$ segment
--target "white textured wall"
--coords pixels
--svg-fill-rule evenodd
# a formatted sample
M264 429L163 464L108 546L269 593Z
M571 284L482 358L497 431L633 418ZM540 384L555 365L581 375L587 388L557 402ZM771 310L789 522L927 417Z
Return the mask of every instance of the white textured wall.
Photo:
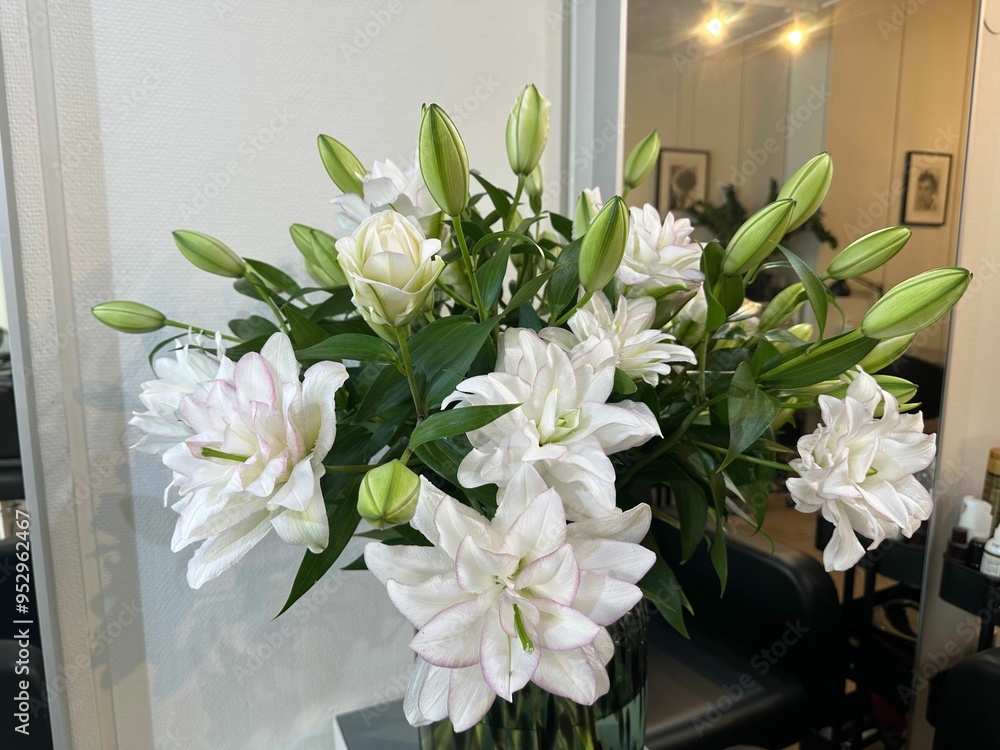
M293 221L321 227L330 224L329 198L335 193L316 154L315 136L324 131L348 143L367 164L377 158L411 159L422 102L437 101L453 114L465 138L473 165L503 184L510 184L502 140L506 115L521 86L534 81L553 102L553 133L544 170L560 174L563 17L558 1L483 2L396 0L369 2L294 0L282 4L229 0L176 0L166 3L60 0L47 3L13 0L0 7L25 279L44 463L62 650L75 748L329 748L334 713L401 696L410 660L405 646L411 634L376 583L364 574L331 574L286 616L271 623L287 593L301 554L270 538L236 571L194 593L184 583L186 556L168 551L174 514L161 504L167 473L154 458L129 453L126 422L141 381L150 375L144 355L156 337L123 337L99 326L88 313L93 304L111 298L136 298L163 310L172 318L215 327L253 308L221 279L196 272L173 248L170 230L193 227L219 237L242 253L292 270L298 257L286 231Z

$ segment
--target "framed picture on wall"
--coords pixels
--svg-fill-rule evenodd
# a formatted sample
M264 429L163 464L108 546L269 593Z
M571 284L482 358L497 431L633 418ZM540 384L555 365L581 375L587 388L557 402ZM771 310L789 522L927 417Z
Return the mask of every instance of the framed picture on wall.
M656 204L661 216L670 211L688 211L695 203L706 200L709 163L709 152L700 150L669 148L663 148L659 155L656 194Z
M951 154L919 151L911 151L906 153L906 169L904 179L903 211L902 222L908 225L939 226L944 225L952 158Z

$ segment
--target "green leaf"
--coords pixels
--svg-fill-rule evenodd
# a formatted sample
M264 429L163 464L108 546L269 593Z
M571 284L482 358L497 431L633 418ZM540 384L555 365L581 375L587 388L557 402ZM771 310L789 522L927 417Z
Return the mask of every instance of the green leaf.
M332 316L353 312L355 308L352 299L353 294L348 286L329 289L329 298L320 303L306 307L302 310L309 318L315 321L319 321Z
M572 220L567 217L551 212L549 212L549 219L553 229L568 241L572 241L572 232L573 224Z
M511 200L505 192L493 185L484 178L477 171L472 171L471 176L477 180L483 187L486 191L495 208L506 225L508 215L511 209Z
M640 581L639 586L647 600L653 603L656 608L668 623L679 633L686 638L690 637L685 624L683 610L690 607L678 581L670 567L658 556L652 567Z
M475 272L481 292L483 301L487 309L492 309L499 299L502 291L504 279L507 271L510 254L510 247L505 243L493 256L479 267Z
M228 326L235 336L245 340L255 338L259 336L269 336L278 331L278 327L270 320L261 316L253 315L248 318L242 319L234 319L229 321Z
M717 523L714 538L711 545L710 553L710 557L720 582L720 597L724 594L728 577L728 571L727 554L725 536L721 522Z
M378 362L390 364L395 364L397 359L393 349L383 340L375 336L348 333L334 336L326 339L320 343L297 352L297 357L300 361L343 360L356 360L364 362Z
M552 276L556 269L554 268L545 271L524 282L522 286L514 293L507 305L507 309L514 309L519 307L532 301L534 297L546 281Z
M517 308L518 322L518 326L524 328L529 328L537 333L544 328L544 323L530 303L524 303Z
M326 330L308 318L289 303L282 308L289 327L292 341L296 349L304 349L317 345L330 337Z
M435 321L422 329L412 337L409 343L415 372L425 379L424 396L429 408L436 408L466 376L470 367L500 318L488 319L479 323L466 316L450 316Z
M764 391L755 383L751 365L743 361L737 368L730 384L727 401L729 417L730 441L727 454L719 469L721 471L739 456L767 430L780 410L780 401Z
M492 509L496 508L496 489L494 485L488 485L472 488L463 488L457 479L457 471L462 461L471 450L471 446L464 434L449 438L444 438L427 443L416 448L415 453L425 465L449 482L475 506Z
M291 591L283 607L276 617L284 613L319 580L335 563L350 541L361 520L356 505L356 494L361 481L361 475L339 474L323 478L327 486L324 494L330 531L329 545L320 553L306 552L294 580Z
M571 305L576 301L580 284L579 279L578 262L581 243L579 239L566 247L560 255L548 284L546 293L551 319L559 316Z
M757 375L766 363L780 355L779 350L768 340L760 338L751 360L751 369L754 375Z
M295 294L300 290L300 286L288 275L279 269L271 265L259 260L244 259L248 267L264 280L268 285L277 290L290 294Z
M822 340L826 325L828 309L828 295L827 290L820 279L806 263L794 253L779 244L778 249L784 254L793 269L802 283L816 319L819 339Z
M721 270L723 252L718 243L710 243L705 246L701 259L701 269L705 277L703 286L705 293L707 306L706 319L706 334L714 332L724 324L727 317L726 309L717 297L714 291L718 282L722 277Z
M414 449L428 442L467 433L485 426L521 405L519 404L505 404L503 405L481 405L456 408L430 415L413 430L410 441L410 447Z
M836 377L861 361L878 343L876 339L864 337L859 331L852 331L816 344L806 344L785 352L765 365L759 376L761 385L771 389L792 389L804 387Z
M614 391L623 395L629 395L637 391L637 386L630 376L622 370L616 368L614 378Z
M405 376L394 367L384 366L366 391L352 419L357 423L368 421L410 398L410 391Z
M262 335L231 347L227 347L226 352L226 356L231 359L236 360L248 353L253 352L259 353L270 337L270 335Z
M187 332L185 331L158 342L150 352L148 356L148 361L151 368L153 368L155 356L158 353L168 345L187 335Z

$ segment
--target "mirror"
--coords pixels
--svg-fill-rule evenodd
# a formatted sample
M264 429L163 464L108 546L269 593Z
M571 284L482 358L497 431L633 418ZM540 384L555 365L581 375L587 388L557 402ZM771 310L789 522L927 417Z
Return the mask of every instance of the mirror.
M877 229L901 224L913 229L904 251L873 274L828 286L843 314L831 312L826 334L857 325L870 306L895 284L914 273L955 263L978 0L928 0L924 2L752 0L737 2L630 0L628 10L624 153L654 129L659 132L662 150L653 177L629 196L630 205L650 204L693 221L695 238L728 240L744 219L774 198L780 185L802 164L822 150L833 156L834 180L818 217L785 238L783 244L820 272L838 249ZM911 542L885 545L865 560L872 574L832 573L845 612L856 615L859 601L872 609L857 623L863 644L873 632L900 662L892 666L905 676L915 650L923 568L923 543L919 531ZM847 683L843 732L858 739L880 733L889 748L904 740L910 697L890 680L887 685ZM926 432L937 432L948 335L947 319L920 334L889 372L918 384ZM820 559L828 533L814 516L796 512L778 480L772 488L765 528L777 542ZM752 289L755 301L766 303L790 278L778 268L769 276L763 273ZM818 413L804 413L783 440L787 446L814 428ZM856 658L873 658L870 652L854 651ZM923 480L930 487L932 470Z

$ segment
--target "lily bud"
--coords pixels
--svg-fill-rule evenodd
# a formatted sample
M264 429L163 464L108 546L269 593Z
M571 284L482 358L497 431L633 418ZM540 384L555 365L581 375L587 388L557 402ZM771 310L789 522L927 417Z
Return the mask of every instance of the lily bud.
M526 176L532 172L539 162L547 141L549 130L549 102L542 97L534 85L529 85L522 92L516 101L507 122L506 133L506 145L509 162L514 174Z
M868 355L863 358L857 365L866 372L876 373L893 363L902 356L916 337L916 332L907 335L881 340Z
M813 337L815 330L814 326L809 323L800 323L789 328L788 332L798 339L803 342L809 342Z
M814 157L796 171L782 187L777 196L777 200L790 199L795 201L795 206L785 233L795 230L806 222L819 208L827 193L831 183L833 172L832 160L829 154L825 152Z
M124 333L147 333L162 329L166 323L166 318L161 312L144 304L132 301L110 301L99 304L92 308L93 315L101 322L107 326Z
M337 187L346 194L351 193L363 196L362 176L366 174L366 170L358 158L343 144L327 135L319 135L318 140L318 146L322 162L328 174Z
M729 276L741 275L753 269L771 253L786 233L796 202L790 199L783 199L769 204L751 216L737 231L729 243L725 253L722 270L724 275Z
M529 199L529 205L533 213L537 215L541 213L544 188L541 166L537 165L527 177L525 183L525 190Z
M301 224L293 224L290 229L293 241L303 256L307 273L319 284L323 287L333 287L347 285L347 279L337 261L336 240L331 236L319 230L311 228Z
M761 315L757 330L761 333L774 329L790 319L807 299L806 293L802 283L795 283L783 289L769 302Z
M581 244L578 265L579 279L586 292L593 293L604 288L615 276L624 256L629 230L629 215L627 207L621 197L615 196L600 210L584 236Z
M917 275L892 288L868 310L862 322L861 332L870 338L883 339L893 338L917 332L929 326L946 315L962 296L973 276L967 269L956 267L946 267L931 270Z
M394 460L370 470L366 473L359 489L357 508L360 515L378 530L409 522L415 513L420 487L420 477L398 460Z
M850 279L868 273L881 267L898 253L910 238L912 231L906 227L888 227L871 233L851 243L835 256L827 268L825 277L836 279Z
M600 192L599 188L583 190L578 200L575 211L572 233L574 240L583 237L589 228L602 205Z
M660 141L658 133L655 129L637 144L630 153L625 164L623 182L626 189L633 189L645 181L653 170L658 160L660 149Z
M244 260L222 242L207 235L197 232L185 230L178 230L173 232L174 241L181 253L193 264L204 271L225 277L240 278L244 276L246 269Z
M425 107L419 133L418 155L421 173L429 192L437 204L448 216L455 217L460 215L465 208L469 198L469 181L470 173L466 148L457 128L442 108L435 104Z

